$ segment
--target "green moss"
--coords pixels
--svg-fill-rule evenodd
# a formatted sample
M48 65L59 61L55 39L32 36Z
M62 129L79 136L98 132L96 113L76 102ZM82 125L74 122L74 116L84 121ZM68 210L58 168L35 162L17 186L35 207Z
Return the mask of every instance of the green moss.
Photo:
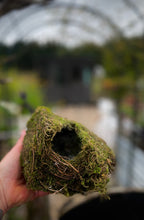
M89 191L95 191L103 193L106 193L106 187L110 173L114 170L115 161L114 154L104 141L91 132L82 125L76 122L65 119L54 114L46 107L38 107L27 124L27 132L24 141L24 145L21 157L21 161L26 182L29 189L36 190L40 190L52 192L60 192L68 196L78 192L83 193Z

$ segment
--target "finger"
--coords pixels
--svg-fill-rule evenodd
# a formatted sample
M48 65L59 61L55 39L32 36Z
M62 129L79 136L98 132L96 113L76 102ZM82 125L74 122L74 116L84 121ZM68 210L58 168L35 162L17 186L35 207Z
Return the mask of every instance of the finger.
M26 133L26 132L27 131L23 130L20 137L15 145L11 150L11 153L13 153L19 156L18 153L19 155L23 147L23 143L24 137Z
M24 139L25 134L26 136L26 131L24 129L21 133L21 135L17 142L15 146L18 148L22 148L22 144Z
M36 191L35 194L35 198L41 197L51 194L48 192L40 191Z

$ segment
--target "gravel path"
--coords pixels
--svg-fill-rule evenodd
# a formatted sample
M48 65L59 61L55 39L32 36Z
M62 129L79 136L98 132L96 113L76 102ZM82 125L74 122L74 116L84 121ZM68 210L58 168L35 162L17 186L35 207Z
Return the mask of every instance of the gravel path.
M93 131L96 123L100 117L100 113L99 112L95 106L83 105L78 106L68 105L70 106L61 107L57 107L53 108L53 112L59 115L60 116L67 118L67 119L76 121L82 124L88 128L89 130Z

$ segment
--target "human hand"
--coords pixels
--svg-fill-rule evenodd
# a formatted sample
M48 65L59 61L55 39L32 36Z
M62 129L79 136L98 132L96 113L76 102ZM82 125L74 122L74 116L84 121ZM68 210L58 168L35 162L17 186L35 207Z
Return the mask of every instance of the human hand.
M23 131L20 138L19 139L16 144L7 154L2 160L0 163L0 208L3 212L4 213L11 208L15 206L17 206L41 196L47 195L48 193L40 191L33 191L26 188L25 180L24 179L21 171L20 160L20 155L21 153L23 140L25 135L25 131Z

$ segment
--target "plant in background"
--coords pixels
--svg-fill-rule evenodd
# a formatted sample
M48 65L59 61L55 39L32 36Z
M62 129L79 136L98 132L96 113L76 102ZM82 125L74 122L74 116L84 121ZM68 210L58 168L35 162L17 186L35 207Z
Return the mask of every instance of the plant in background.
M38 106L43 104L43 100L44 98L42 90L39 79L37 76L38 75L34 72L25 72L19 71L16 69L9 69L7 72L3 73L3 78L8 78L10 79L10 83L9 83L5 86L3 86L3 89L0 93L0 100L3 100L15 103L21 106L22 108L22 113L27 113L31 112L31 110ZM7 93L8 90L8 95Z

